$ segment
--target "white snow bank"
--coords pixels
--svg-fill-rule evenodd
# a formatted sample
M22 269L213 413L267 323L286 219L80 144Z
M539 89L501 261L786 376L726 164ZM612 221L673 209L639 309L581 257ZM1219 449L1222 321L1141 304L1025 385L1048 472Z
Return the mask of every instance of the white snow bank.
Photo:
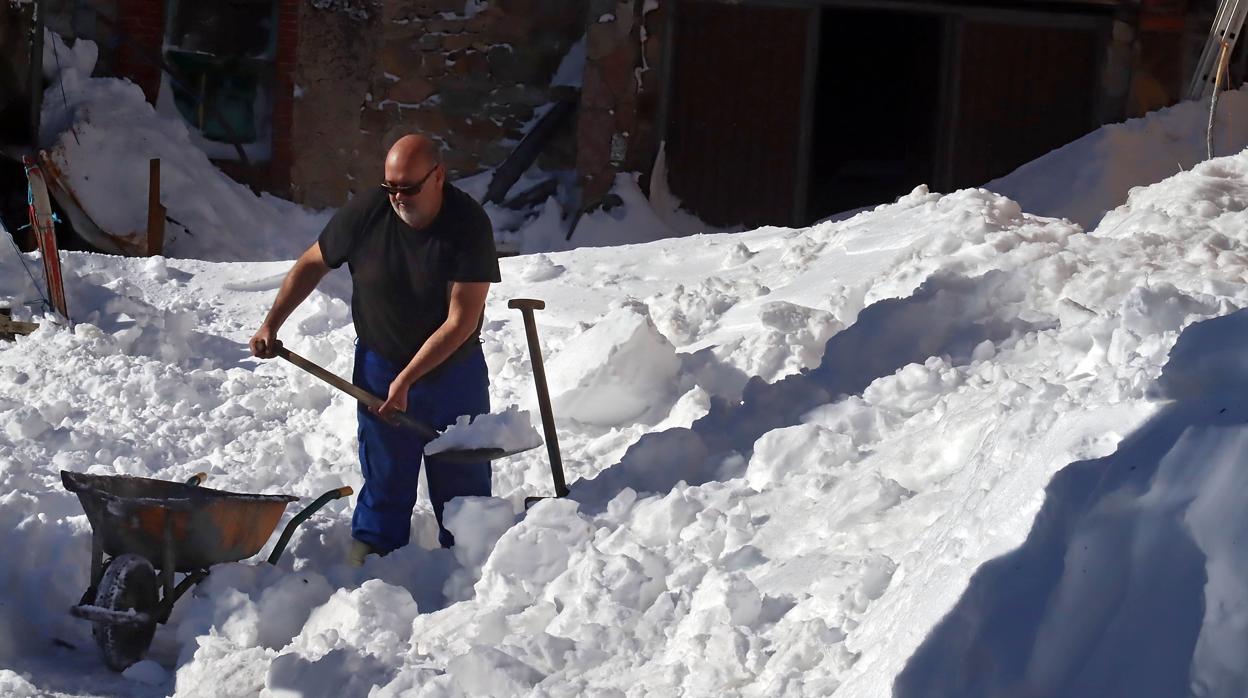
M979 569L959 603L923 643L895 684L898 696L923 696L949 692L980 695L1144 696L1185 695L1195 689L1215 695L1240 694L1248 684L1240 658L1246 649L1242 616L1248 609L1248 557L1237 542L1248 533L1248 517L1240 500L1248 479L1241 464L1248 445L1247 371L1239 352L1227 350L1248 341L1248 316L1242 311L1188 328L1179 339L1158 383L1160 395L1174 400L1108 456L1067 465L1046 488L1045 502L1024 545ZM961 659L977 656L973 671Z
M166 222L165 255L215 260L266 260L294 258L314 240L332 212L314 213L271 196L258 196L220 172L193 144L186 125L180 119L157 114L137 85L121 79L90 77L94 53L92 43L79 38L72 52L55 35L51 35L62 59L60 71L43 100L41 144L64 173L87 214L104 231L118 236L145 235L147 224L149 159L161 159L161 202L174 222ZM110 251L107 240L91 240ZM54 67L45 56L45 68Z
M676 381L681 365L673 346L655 327L645 306L639 303L629 303L612 311L584 332L568 340L548 364L549 386L553 409L559 416L599 426L610 426L638 420L655 404L670 404L677 386Z
M1106 213L1124 203L1133 188L1154 184L1205 160L1209 106L1207 102L1185 101L1142 117L1104 126L1019 168L1010 174L987 183L983 187L1010 197L1032 214L1067 218L1088 229L1096 227ZM1238 152L1248 146L1248 131L1241 126L1248 115L1248 87L1220 94L1213 139L1215 156L1224 156Z
M342 563L350 529L350 502L331 503L298 530L277 567L255 560L216 566L157 633L151 657L173 677L152 688L114 676L93 660L89 625L65 614L87 584L90 537L78 501L58 484L58 469L179 479L203 469L221 489L313 496L337 484L360 485L354 403L286 364L248 359L245 342L267 309L286 265L66 255L67 286L84 322L0 345L0 492L0 554L0 661L2 686L72 695L143 691L184 696L270 693L462 695L476 693L878 696L900 675L899 693L975 695L978 688L1112 689L1181 665L1211 693L1238 693L1248 676L1238 663L1238 613L1203 612L1241 604L1240 519L1227 513L1239 484L1231 466L1245 409L1236 352L1243 334L1196 322L1248 308L1248 157L1247 153L1213 161L1138 192L1097 231L1027 214L1012 200L978 189L939 195L921 188L885 207L802 230L769 229L502 260L504 280L490 294L482 336L496 404L520 404L534 392L520 314L505 308L510 297L543 298L542 347L575 391L598 396L555 413L572 497L542 500L516 520L523 497L549 491L549 463L539 450L494 462L493 498L452 502L447 515L463 547L437 550L432 513L423 498L412 517L414 544L354 569ZM340 297L318 293L287 323L283 341L342 376L350 371L353 336ZM21 304L34 296L15 256L0 246L0 294ZM582 407L622 422L590 425L574 417ZM976 675L946 653L985 658Z

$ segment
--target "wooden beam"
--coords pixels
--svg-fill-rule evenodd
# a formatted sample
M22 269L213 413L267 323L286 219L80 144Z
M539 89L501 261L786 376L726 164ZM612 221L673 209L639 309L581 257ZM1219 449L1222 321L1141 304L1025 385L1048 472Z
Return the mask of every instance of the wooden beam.
M163 249L165 230L166 208L160 203L160 161L157 157L149 161L149 190L148 215L146 241L146 256L163 255Z

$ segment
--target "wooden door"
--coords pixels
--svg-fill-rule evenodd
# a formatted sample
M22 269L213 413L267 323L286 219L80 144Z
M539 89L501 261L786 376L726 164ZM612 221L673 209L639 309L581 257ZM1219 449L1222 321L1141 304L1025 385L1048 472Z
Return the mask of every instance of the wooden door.
M809 110L806 94L808 55L814 8L755 6L693 0L681 0L676 4L675 27L668 91L669 105L665 136L669 184L672 192L682 200L684 207L708 223L719 226L797 225L803 212L804 131Z
M950 152L948 189L980 185L1008 173L1023 164L1084 135L1097 126L1095 109L1103 34L1095 27L1062 27L968 20L962 23L959 39L956 106Z

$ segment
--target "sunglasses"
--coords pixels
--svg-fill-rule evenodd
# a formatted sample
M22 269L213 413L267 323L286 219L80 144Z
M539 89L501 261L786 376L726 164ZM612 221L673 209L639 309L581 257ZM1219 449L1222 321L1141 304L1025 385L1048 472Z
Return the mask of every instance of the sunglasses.
M401 195L413 196L419 194L426 180L440 167L436 165L423 176L423 177L414 184L402 185L395 185L385 182L380 185L382 189L392 196Z

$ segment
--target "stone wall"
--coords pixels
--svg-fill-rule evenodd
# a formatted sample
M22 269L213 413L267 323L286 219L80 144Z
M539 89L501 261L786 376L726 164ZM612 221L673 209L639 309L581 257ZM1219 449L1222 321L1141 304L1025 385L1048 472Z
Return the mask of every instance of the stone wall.
M552 101L557 91L548 85L566 52L585 33L585 2L574 0L307 0L300 13L300 37L293 122L292 194L295 200L311 206L339 206L353 192L379 182L386 148L399 135L414 128L442 142L451 178L466 176L500 164L523 135L525 125L535 117L535 109ZM553 169L572 169L574 161L571 134L548 148L543 165Z
M363 180L361 166L361 107L369 87L380 45L380 13L360 16L341 8L319 9L305 2L300 12L298 54L296 63L292 128L291 194L294 200L318 207L342 205L354 179Z

